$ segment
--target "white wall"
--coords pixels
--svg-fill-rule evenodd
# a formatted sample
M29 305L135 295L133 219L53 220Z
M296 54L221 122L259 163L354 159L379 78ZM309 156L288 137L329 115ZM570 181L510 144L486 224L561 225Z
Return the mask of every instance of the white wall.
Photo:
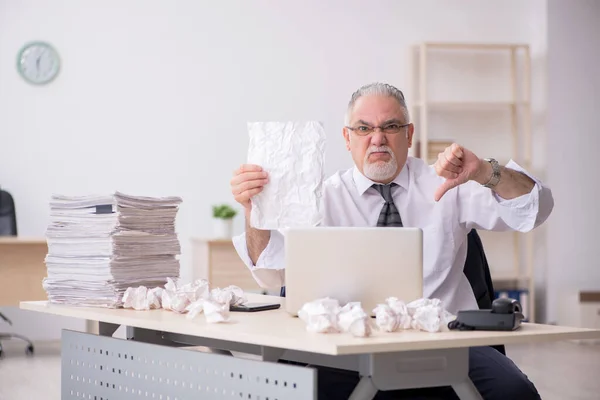
M563 295L578 290L600 290L600 266L597 236L600 223L600 212L598 208L598 172L597 159L600 146L600 77L597 72L600 61L600 2L593 0L580 0L565 2L558 0L549 0L548 5L548 158L547 174L555 195L556 207L553 217L549 222L547 243L548 255L548 320L557 321L560 302L564 301Z
M473 0L454 2L429 0L268 2L264 1L85 1L0 0L0 184L14 194L18 205L18 221L21 235L42 236L47 222L47 201L53 192L77 194L118 190L141 195L180 195L185 199L177 222L184 251L184 276L188 276L189 256L187 243L190 235L210 235L210 207L214 202L232 201L228 186L232 171L245 160L248 142L245 123L250 120L313 119L324 121L328 138L326 172L348 167L351 161L342 144L341 133L343 111L351 93L360 85L378 80L409 89L407 46L426 40L516 42L532 44L534 87L534 111L542 114L545 106L543 85L545 48L545 0L523 2L519 0L484 2ZM46 40L54 44L63 60L60 78L46 87L32 87L21 80L15 68L15 57L21 46L29 40ZM239 232L243 221L238 218L236 227ZM533 121L539 134L539 122Z

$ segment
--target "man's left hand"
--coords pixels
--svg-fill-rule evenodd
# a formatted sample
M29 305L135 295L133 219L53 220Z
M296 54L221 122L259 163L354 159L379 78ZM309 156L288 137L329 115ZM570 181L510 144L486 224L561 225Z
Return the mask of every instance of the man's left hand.
M437 174L447 180L435 191L435 202L439 201L444 194L449 190L457 186L485 175L491 175L491 167L484 162L472 152L465 148L455 143L446 148L444 152L438 154L438 158L434 166Z

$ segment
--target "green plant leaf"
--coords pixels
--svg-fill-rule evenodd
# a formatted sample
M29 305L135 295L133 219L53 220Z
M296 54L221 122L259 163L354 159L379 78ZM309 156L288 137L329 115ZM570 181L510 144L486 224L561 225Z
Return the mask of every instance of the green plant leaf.
M212 210L213 208L213 216L214 218L225 219L230 219L234 218L237 214L237 211L230 206L226 204L221 204L219 205L213 205Z

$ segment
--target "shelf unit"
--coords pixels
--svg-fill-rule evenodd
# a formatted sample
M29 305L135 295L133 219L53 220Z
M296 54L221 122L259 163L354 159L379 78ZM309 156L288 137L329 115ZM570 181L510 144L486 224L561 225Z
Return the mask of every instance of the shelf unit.
M411 86L409 96L410 111L415 125L414 147L411 155L425 159L430 163L434 163L439 149L457 139L451 137L441 141L436 141L434 134L435 127L430 133L431 120L434 113L438 117L437 121L447 119L448 113L458 113L466 119L485 113L508 113L510 122L511 155L497 154L494 149L486 149L470 147L469 143L458 142L481 156L491 154L504 165L511 158L531 172L532 164L531 100L531 66L530 47L525 44L497 43L457 43L425 42L412 47L410 51L411 68L409 68ZM499 258L489 260L493 280L496 292L505 291L513 295L512 289L526 294L521 298L528 321L535 321L535 288L533 254L533 233L525 234L513 233L512 244L514 251L511 268L498 270L498 264L507 263ZM468 68L467 72L462 71L454 65L454 73L461 76L460 80L442 76L442 83L453 86L450 92L461 95L461 99L438 98L430 93L433 89L437 89L439 85L432 84L432 67L442 68L446 65L453 66L452 62L429 62L434 57L448 57L452 58L469 57L472 62L463 62L463 67ZM473 99L465 95L464 85L472 78L476 78L487 74L489 84L509 91L503 98ZM479 68L475 61L489 55L506 58L505 62L499 63L483 62ZM483 231L481 235L487 253L492 241ZM509 77L508 88L503 85L496 85L503 75ZM487 97L492 91L475 86L480 94L484 91Z

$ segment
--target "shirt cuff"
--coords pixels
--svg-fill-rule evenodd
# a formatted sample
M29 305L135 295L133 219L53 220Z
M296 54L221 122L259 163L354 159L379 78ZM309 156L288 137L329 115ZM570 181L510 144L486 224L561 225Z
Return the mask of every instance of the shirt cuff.
M534 186L530 192L512 199L505 199L501 197L496 193L492 191L494 198L500 207L499 212L503 220L516 230L522 232L527 232L535 227L537 215L539 210L539 199L542 188L542 183L514 161L510 160L505 167L524 174L531 178L534 182Z
M283 263L284 239L282 234L277 231L271 231L271 236L268 244L259 257L256 264L253 263L248 253L245 232L239 235L233 237L232 241L235 249L243 263L247 266L257 283L263 288L271 289L272 288L278 289L285 284L285 271Z
M536 205L539 198L539 193L542 187L541 182L537 178L533 176L518 164L511 159L506 165L505 167L522 173L526 175L534 181L534 186L530 192L528 193L512 199L505 199L499 196L496 192L492 192L494 197L498 203L506 207L527 209Z

